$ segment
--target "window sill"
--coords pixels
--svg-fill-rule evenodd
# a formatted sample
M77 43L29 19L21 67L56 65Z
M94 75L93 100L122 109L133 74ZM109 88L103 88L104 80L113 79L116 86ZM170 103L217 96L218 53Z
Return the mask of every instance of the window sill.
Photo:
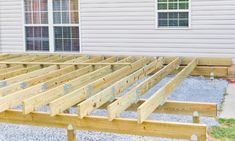
M154 29L159 30L191 30L191 27L157 27Z

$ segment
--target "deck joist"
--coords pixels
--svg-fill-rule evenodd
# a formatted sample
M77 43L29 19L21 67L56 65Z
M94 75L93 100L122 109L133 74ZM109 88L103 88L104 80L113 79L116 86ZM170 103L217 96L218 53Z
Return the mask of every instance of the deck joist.
M86 130L140 135L164 137L169 138L186 139L190 140L191 137L196 135L199 141L205 141L207 126L199 123L181 123L162 121L148 120L150 113L159 113L185 115L192 115L196 112L205 117L217 117L217 109L216 104L212 103L176 101L168 101L167 98L178 85L189 75L196 76L209 76L226 78L228 75L228 69L232 64L232 59L228 58L198 58L176 57L152 57L130 56L110 56L88 55L53 55L43 54L39 55L17 54L0 54L0 122L64 128L71 124L78 130ZM157 91L149 98L145 100L138 98L170 74L175 74L172 79ZM120 114L125 111L137 112L137 119L120 118ZM107 116L93 116L89 114L98 109L107 109ZM125 95L118 97L120 93L131 86L139 80L144 80L139 84L131 88ZM68 113L69 108L76 108L77 113ZM38 109L45 106L49 109L43 113ZM23 107L16 110L15 107L19 105ZM148 77L147 79L142 79Z

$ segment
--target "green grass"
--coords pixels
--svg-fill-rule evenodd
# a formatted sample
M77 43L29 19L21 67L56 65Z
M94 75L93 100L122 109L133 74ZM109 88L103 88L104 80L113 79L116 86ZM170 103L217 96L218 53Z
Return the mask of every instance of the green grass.
M219 119L219 124L220 122L221 126L216 126L212 127L211 135L216 138L219 139L230 139L231 141L235 141L235 119Z

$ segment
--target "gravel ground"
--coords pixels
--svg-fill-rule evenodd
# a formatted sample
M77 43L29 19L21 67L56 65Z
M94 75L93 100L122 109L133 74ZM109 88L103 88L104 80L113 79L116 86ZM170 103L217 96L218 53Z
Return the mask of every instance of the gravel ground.
M211 102L216 103L220 106L223 99L223 95L228 84L227 81L220 79L215 79L214 81L201 77L189 77L184 80L180 86L176 88L172 95L167 99L172 100L189 101L202 102ZM2 123L0 126L0 141L66 141L66 130L64 129L49 128L21 125L6 124ZM84 131L77 131L77 140L80 141L142 141L146 140L151 141L179 141L172 139L167 139L152 137L148 137L128 135L123 135L111 133L107 133ZM192 121L191 116L174 115L164 114L150 114L149 119L169 121L175 121L180 122L191 123ZM157 90L171 79L173 77L168 77L163 79L160 83L151 89L144 95L140 97L145 99L149 97ZM219 124L212 118L206 118L202 117L200 122L210 126ZM120 117L127 118L136 118L136 113L132 112L123 112ZM106 115L108 111L102 110L95 110L91 115ZM47 107L40 108L40 111L44 111L48 109ZM131 86L133 87L144 80L142 80ZM124 92L120 94L120 96L126 93L130 88ZM73 109L69 110L73 113L77 110ZM21 109L21 105L14 108Z

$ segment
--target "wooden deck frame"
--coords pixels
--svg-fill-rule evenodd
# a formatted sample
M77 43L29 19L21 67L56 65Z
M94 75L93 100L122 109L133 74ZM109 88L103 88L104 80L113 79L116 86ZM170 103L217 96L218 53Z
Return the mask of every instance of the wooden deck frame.
M231 58L199 58L177 57L150 57L108 56L74 55L50 55L0 54L0 76L4 76L0 82L0 122L12 123L65 128L71 125L78 130L85 130L120 133L141 135L156 136L169 138L186 139L190 140L192 135L196 135L199 141L206 141L206 126L201 124L168 122L148 120L148 115L152 113L159 113L183 115L192 115L197 111L201 116L210 117L217 117L217 109L216 104L212 103L194 102L172 101L165 100L172 91L183 79L189 75L199 75L210 76L212 72L215 77L227 77L228 73L228 69L232 64ZM143 94L169 74L177 74L170 81L157 91L150 98L143 100L138 97ZM133 120L129 118L125 119L118 116L123 110L137 112L138 118ZM109 114L106 116L90 116L89 114L96 109L107 109ZM117 98L118 94L145 77L149 77L126 93L124 96ZM63 115L63 111L70 108L77 108L76 114L68 113ZM40 106L47 106L48 103L49 111L44 113L37 111ZM11 106L23 105L22 110L14 110ZM4 71L8 70L8 76ZM27 84L24 88L22 84Z
M184 79L185 78L192 72L197 65L198 61L197 59L193 59L188 65L187 67L186 67L181 71L171 80L161 88L155 93L139 107L138 107L137 111L138 115L138 123L142 123L157 107L164 104L167 98L172 92Z

